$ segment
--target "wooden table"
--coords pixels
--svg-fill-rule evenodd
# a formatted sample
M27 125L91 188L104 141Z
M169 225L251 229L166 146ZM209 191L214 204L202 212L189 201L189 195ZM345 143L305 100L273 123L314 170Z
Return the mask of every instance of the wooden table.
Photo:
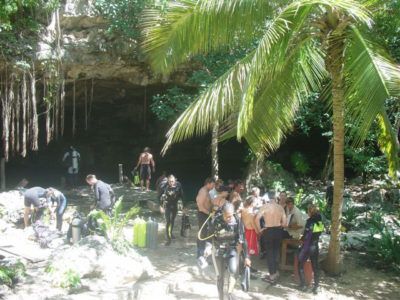
M286 270L290 271L294 270L294 268L293 264L287 264L287 251L288 245L295 246L296 248L302 244L302 241L301 241L297 239L283 239L282 242L281 249L280 268L282 270Z

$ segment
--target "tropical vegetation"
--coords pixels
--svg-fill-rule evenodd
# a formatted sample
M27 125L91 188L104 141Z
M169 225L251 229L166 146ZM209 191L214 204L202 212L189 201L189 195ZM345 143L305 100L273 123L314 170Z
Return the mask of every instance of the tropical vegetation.
M267 1L258 0L250 1L242 0L190 1L171 2L163 11L151 9L145 11L143 17L143 48L153 69L161 73L170 73L195 55L252 43L255 39L259 42L254 49L236 63L200 95L181 115L168 132L164 152L173 143L211 131L216 122L221 127L220 139L236 136L238 140L245 140L255 153L270 153L276 150L292 127L294 119L299 109L312 93L321 92L320 98L332 111L334 195L332 214L331 239L326 267L329 272L335 274L340 273L340 251L339 242L344 183L344 155L345 135L350 137L353 145L361 145L366 138L373 123L377 121L379 132L378 141L389 162L390 173L393 177L398 169L398 147L397 140L385 109L385 101L391 96L400 95L400 72L398 67L372 38L373 17L379 6L379 1L331 0ZM349 128L344 127L346 121L354 125Z

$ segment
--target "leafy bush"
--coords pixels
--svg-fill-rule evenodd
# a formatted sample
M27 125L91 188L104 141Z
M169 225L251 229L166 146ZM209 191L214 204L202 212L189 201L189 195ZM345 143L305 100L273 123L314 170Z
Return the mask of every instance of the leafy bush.
M13 285L25 275L26 270L24 264L19 261L17 263L11 266L0 266L0 284L3 284L11 287Z
M266 190L273 189L279 191L286 191L295 190L297 185L294 179L293 175L288 172L278 163L270 161L265 161L263 166L263 170L261 176L263 181L263 185L268 189Z
M69 269L63 274L63 277L60 283L60 287L67 289L76 289L80 287L81 285L81 277L75 270Z
M151 111L156 115L158 120L172 120L186 109L193 100L193 96L187 93L182 89L178 87L173 87L168 89L165 94L160 95L160 94L153 96L150 106Z
M291 158L290 158L293 168L293 169L298 175L303 176L307 175L311 170L311 168L306 158L302 153L298 152L294 152L291 156Z
M368 222L370 226L370 235L365 245L368 259L369 262L380 268L390 269L400 273L400 236L397 232L400 228L399 222L392 218L393 223L385 223L381 212L373 212Z
M358 214L358 213L355 207L353 206L349 206L342 214L343 220L347 223L351 224L357 218Z
M98 223L102 232L103 232L106 238L110 241L112 245L114 250L120 253L126 253L130 246L130 242L126 241L123 231L124 226L125 227L129 220L136 216L140 212L140 208L136 206L131 208L123 217L122 212L122 203L123 197L121 196L115 204L112 213L110 217L102 211L95 210L90 213L88 217L94 218Z

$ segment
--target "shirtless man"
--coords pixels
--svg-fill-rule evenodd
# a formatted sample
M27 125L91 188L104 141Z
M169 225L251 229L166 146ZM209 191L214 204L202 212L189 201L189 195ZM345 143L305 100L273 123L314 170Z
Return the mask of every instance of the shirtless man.
M278 269L278 258L283 231L283 227L287 227L286 215L284 210L282 206L276 203L276 197L274 191L270 191L269 194L270 203L265 204L260 210L256 218L256 226L258 227L258 231L262 234L264 245L264 249L268 249L267 254L267 260L269 272L269 277L265 278L269 282L275 282L279 276ZM265 223L263 229L260 225L260 220L263 216Z
M220 187L216 187L216 196L212 198L212 199L213 210L215 211L221 208L227 201L227 199L229 195L229 188L222 185L218 186Z
M244 225L245 229L245 236L247 241L248 249L248 255L258 255L259 250L258 249L258 239L257 237L259 233L255 218L257 216L254 212L254 204L256 200L255 196L250 196L246 198L244 208L241 214L242 221Z
M234 206L236 211L240 210L240 209L242 205L242 201L241 194L243 193L244 189L244 183L240 180L236 180L234 184L234 186L233 190L230 195L229 200Z
M211 178L207 178L204 183L204 185L199 191L197 195L196 200L198 211L198 219L199 231L201 228L208 218L212 207L212 204L209 192L214 188L215 184L215 180ZM206 241L202 241L198 239L197 242L197 258L198 258L204 255L205 245ZM201 239L206 237L207 226L205 226L201 232Z
M287 192L283 191L281 191L278 198L279 202L279 206L280 204L285 210L286 208Z
M139 171L141 180L140 182L141 186L141 190L144 191L144 181L146 181L146 189L147 193L150 189L149 190L150 184L151 174L152 170L154 174L155 170L155 163L153 157L153 156L150 152L150 148L146 147L145 147L142 153L140 154L137 165L136 164L135 170L139 168L140 167Z

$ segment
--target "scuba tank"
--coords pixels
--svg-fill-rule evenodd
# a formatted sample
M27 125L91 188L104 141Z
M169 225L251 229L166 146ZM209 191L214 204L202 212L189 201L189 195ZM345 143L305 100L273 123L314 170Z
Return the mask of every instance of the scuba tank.
M148 222L146 224L146 247L150 248L151 249L155 249L157 248L158 228L158 223L149 218Z
M136 217L133 223L133 238L132 243L134 246L138 246L138 225L140 221L140 218L138 217Z
M181 236L186 238L187 236L188 238L189 234L191 227L189 219L189 216L185 214L182 215L181 230Z
M74 244L76 243L81 239L82 235L82 231L83 221L78 215L74 217L71 223L72 233L71 232L72 242Z
M145 221L142 219L140 219L137 224L137 229L138 243L138 247L143 248L146 246L146 221Z

